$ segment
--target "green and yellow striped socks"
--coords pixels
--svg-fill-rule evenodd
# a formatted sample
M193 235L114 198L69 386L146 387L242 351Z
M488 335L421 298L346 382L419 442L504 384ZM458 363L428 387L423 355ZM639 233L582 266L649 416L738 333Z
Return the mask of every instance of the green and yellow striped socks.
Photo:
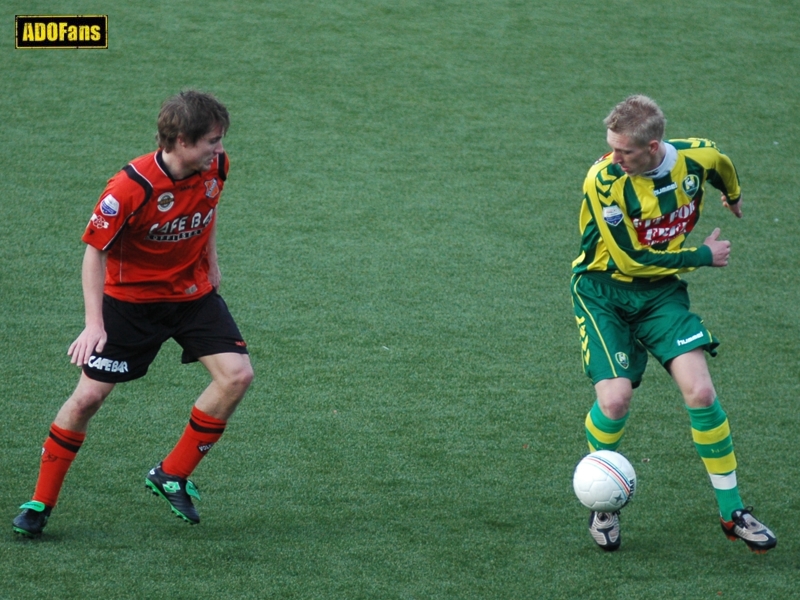
M744 506L739 494L735 470L737 466L728 420L717 399L708 408L687 408L692 429L692 435L697 451L704 463L716 495L721 517L730 522L732 512Z
M590 451L593 452L597 450L616 450L620 444L628 414L622 418L617 420L613 420L605 416L602 412L597 401L595 402L585 419L585 427L586 435Z

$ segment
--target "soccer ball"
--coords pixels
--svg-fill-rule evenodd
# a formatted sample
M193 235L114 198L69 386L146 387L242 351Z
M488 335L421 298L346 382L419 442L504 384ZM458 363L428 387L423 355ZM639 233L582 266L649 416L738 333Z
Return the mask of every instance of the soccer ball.
M616 452L608 450L600 450L586 456L578 463L573 476L573 487L576 495L582 504L593 511L604 512L614 512L619 510L630 501L636 491L636 474L630 462L622 455Z

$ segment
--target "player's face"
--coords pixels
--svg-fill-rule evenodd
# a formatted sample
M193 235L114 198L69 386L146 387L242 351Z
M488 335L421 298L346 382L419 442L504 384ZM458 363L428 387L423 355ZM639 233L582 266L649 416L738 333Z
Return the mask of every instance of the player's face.
M224 136L224 132L220 126L216 126L212 131L199 139L192 145L184 141L179 137L176 147L179 150L180 158L187 171L206 171L210 169L213 162L216 157L224 152L222 141Z
M623 171L629 175L639 175L657 167L657 154L659 143L655 140L644 146L639 145L626 135L607 130L607 142L612 151L612 164L618 164Z

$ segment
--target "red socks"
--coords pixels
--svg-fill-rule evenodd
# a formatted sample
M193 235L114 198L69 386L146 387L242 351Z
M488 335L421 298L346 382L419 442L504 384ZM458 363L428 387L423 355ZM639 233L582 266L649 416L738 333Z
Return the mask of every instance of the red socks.
M52 423L48 437L43 445L39 475L33 497L33 501L39 501L51 508L55 506L65 477L77 453L85 439L86 434L63 429Z
M51 508L55 506L66 475L87 434L66 430L52 423L48 437L43 444L39 474L32 500L41 502ZM193 406L189 423L174 449L163 461L162 468L166 473L184 478L188 477L203 457L220 438L225 430L226 422L212 417Z
M203 457L220 438L225 430L226 422L210 416L193 406L189 423L175 447L162 463L162 469L167 474L183 478L187 478L197 466Z

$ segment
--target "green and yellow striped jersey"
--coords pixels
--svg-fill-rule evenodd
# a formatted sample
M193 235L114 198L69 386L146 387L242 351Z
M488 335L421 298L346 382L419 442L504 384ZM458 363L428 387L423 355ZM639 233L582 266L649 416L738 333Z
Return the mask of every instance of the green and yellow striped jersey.
M684 272L713 264L709 247L682 248L687 236L695 226L703 206L704 186L707 181L733 201L738 201L742 192L734 164L710 140L691 138L665 141L677 150L677 158L671 170L663 177L629 176L617 165L612 164L610 153L598 160L589 171L584 183L584 194L580 214L581 254L572 264L574 273L603 272L611 275L613 279L627 282L655 279Z

